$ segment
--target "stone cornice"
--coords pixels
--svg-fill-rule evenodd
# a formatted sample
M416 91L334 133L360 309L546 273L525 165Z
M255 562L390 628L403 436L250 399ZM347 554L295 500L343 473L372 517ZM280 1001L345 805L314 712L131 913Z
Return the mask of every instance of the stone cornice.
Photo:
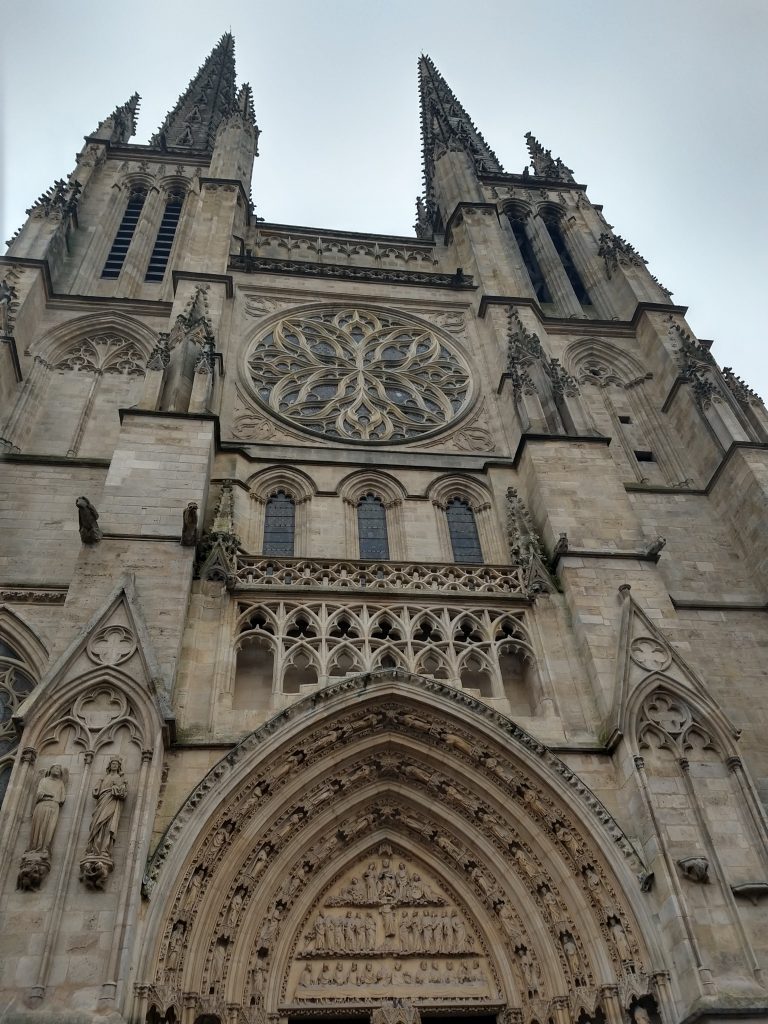
M528 443L551 443L555 442L573 444L579 444L588 443L608 446L611 442L611 438L600 435L579 435L557 434L523 433L521 437L512 460L512 466L516 469Z
M495 172L493 173L483 173L479 175L479 180L486 185L512 185L516 187L536 189L546 188L559 191L564 191L568 190L585 192L588 186L574 181L565 181L538 176L531 174L501 173Z
M287 260L244 255L230 257L229 269L236 272L247 273L283 274L318 278L341 279L388 284L448 289L473 290L477 287L468 275L449 274L339 265L295 260Z
M0 266L14 266L39 270L42 276L46 301L66 306L77 306L85 310L94 305L114 307L131 311L137 315L159 316L165 318L171 313L172 303L166 301L119 297L104 295L87 295L60 293L54 291L51 279L48 261L44 260L5 255L0 257Z
M597 332L601 334L625 334L635 330L643 314L648 312L677 313L685 316L688 306L678 306L668 303L639 302L630 320L603 320L587 318L572 318L552 317L547 315L536 300L526 296L505 296L482 294L478 312L479 318L484 318L489 307L494 305L527 307L533 310L539 320L550 333L572 333L589 334Z
M312 238L327 237L336 240L343 240L350 239L363 242L398 245L407 245L416 249L433 250L436 246L436 241L429 239L421 239L411 236L386 235L342 230L321 228L264 221L259 221L256 230L267 232L284 233L288 235L298 235Z

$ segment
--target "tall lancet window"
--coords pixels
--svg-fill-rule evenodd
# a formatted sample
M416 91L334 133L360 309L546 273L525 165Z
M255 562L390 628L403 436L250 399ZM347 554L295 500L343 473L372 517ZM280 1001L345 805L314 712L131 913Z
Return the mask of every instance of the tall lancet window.
M146 189L135 189L130 194L125 211L101 274L102 278L117 278L121 271L147 195Z
M479 563L483 562L478 532L474 512L467 502L454 497L447 505L446 513L454 561L458 563Z
M294 553L295 523L295 504L292 498L283 490L279 490L268 499L265 512L263 554L270 555L292 557Z
M532 284L537 299L543 303L552 303L552 297L535 254L532 244L525 228L524 218L515 212L509 214L509 221L522 258Z
M182 192L178 191L169 194L145 277L145 281L162 281L168 262L179 220L184 196Z
M359 501L357 508L357 513L360 559L389 560L389 549L385 508L381 499L369 493Z
M582 305L591 305L591 300L568 249L558 220L552 216L545 216L543 219L558 255L578 301Z

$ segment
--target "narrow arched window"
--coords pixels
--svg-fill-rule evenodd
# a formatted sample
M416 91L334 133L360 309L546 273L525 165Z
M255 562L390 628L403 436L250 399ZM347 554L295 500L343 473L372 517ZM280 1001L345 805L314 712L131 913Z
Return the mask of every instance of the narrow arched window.
M530 239L525 228L524 218L513 212L509 217L509 221L522 258L532 284L537 299L543 303L552 303L552 297L537 259Z
M145 189L136 189L131 192L125 211L101 274L102 278L117 278L121 271L145 201L147 193Z
M162 281L168 262L179 220L184 196L182 192L171 192L168 197L163 215L145 277L145 281Z
M591 305L591 300L565 242L560 225L557 219L551 215L543 218L545 224L576 297L581 305Z
M35 682L16 652L0 639L0 806L2 804L9 781L19 740L13 717L21 703L34 688Z
M361 559L389 560L389 550L386 517L386 511L382 501L374 495L369 493L358 503L357 510L359 545L359 554Z
M482 555L474 512L467 502L455 497L447 504L446 513L454 561L458 563L482 563Z
M295 525L295 503L283 490L279 490L269 498L266 504L265 514L263 554L293 557L294 549Z

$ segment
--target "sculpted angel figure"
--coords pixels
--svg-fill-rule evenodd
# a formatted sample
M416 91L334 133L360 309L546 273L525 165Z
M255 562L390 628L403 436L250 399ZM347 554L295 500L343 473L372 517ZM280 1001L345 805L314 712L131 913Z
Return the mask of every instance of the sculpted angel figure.
M127 795L127 786L122 771L122 760L114 756L109 762L106 773L94 787L93 796L97 802L92 819L86 849L86 856L109 856L111 848L115 841L122 805Z

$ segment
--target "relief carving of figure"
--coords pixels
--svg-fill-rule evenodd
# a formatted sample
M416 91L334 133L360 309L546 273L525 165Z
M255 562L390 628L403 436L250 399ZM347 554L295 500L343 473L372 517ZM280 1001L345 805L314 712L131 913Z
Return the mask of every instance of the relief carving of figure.
M50 870L50 850L58 820L60 808L64 804L66 775L61 765L55 763L46 770L39 781L36 793L29 844L27 850L23 855L17 880L17 888L28 891L38 889Z
M92 818L84 858L81 862L81 879L89 889L102 889L113 866L111 851L116 837L122 806L127 796L127 785L122 772L122 760L118 757L114 757L109 760L106 773L93 789L93 796L96 801L96 806Z

